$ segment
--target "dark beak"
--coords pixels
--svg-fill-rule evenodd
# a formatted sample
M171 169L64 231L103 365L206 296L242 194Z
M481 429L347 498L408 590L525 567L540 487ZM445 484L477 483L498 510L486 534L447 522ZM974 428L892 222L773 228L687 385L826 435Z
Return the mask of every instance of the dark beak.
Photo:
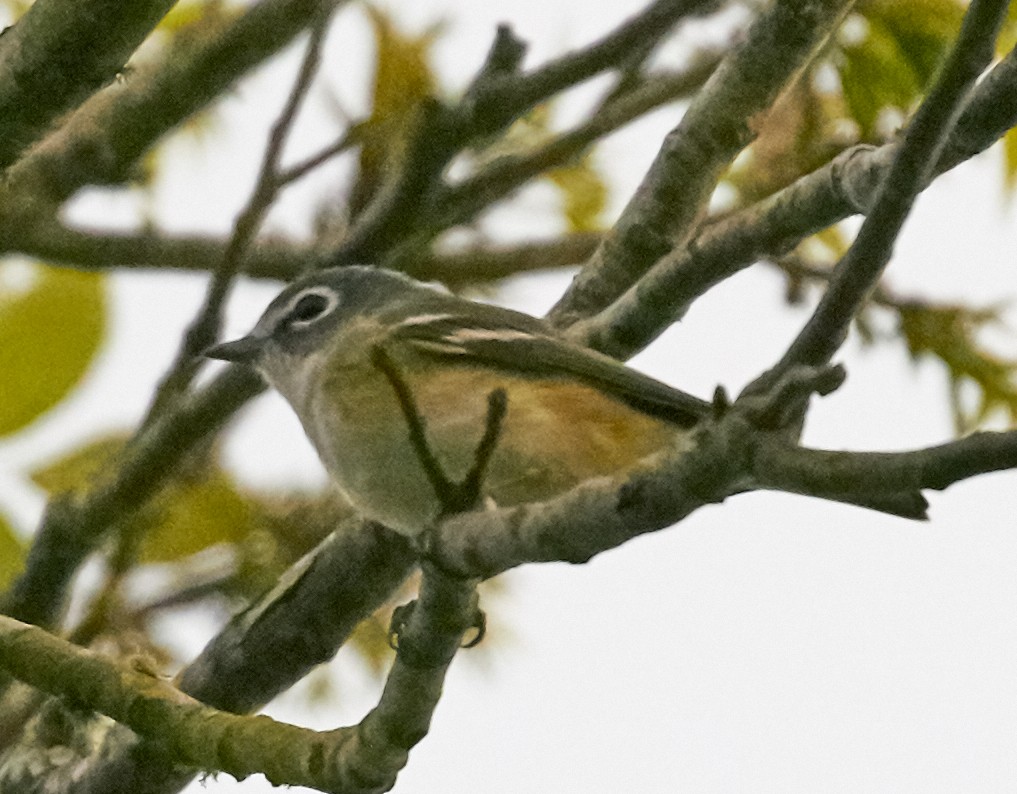
M247 336L234 341L222 343L205 349L202 354L206 357L244 364L251 364L256 361L263 347L264 339L253 336Z

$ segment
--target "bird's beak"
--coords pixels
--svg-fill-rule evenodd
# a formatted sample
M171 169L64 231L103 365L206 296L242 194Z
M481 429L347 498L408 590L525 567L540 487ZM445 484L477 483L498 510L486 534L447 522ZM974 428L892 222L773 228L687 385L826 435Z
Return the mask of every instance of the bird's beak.
M206 357L244 364L253 364L259 356L264 344L265 338L249 335L236 340L215 345L204 350L202 354Z

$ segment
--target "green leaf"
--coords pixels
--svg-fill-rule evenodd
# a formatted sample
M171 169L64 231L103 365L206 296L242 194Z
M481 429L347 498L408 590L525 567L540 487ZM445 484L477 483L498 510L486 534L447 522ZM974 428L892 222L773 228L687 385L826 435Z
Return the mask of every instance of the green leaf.
M1011 2L1008 8L1007 16L996 43L996 55L1001 58L1017 45L1017 4Z
M859 43L843 47L843 58L840 68L841 81L844 95L852 116L862 129L864 138L871 140L879 138L878 122L882 111L892 107L906 112L918 98L923 85L911 62L905 56L899 42L891 30L877 19L869 18L867 35Z
M946 53L959 31L966 5L956 0L868 0L860 6L860 10L870 21L877 21L886 32L894 38L901 56L906 60L922 89L928 86Z
M1009 192L1013 192L1014 188L1017 187L1017 128L1011 128L1004 136L1002 140L1004 153L1004 186Z
M236 543L250 531L250 511L244 497L239 492L232 478L218 468L208 468L197 476L189 477L183 482L175 484L153 502L145 512L148 528L139 555L139 561L145 563L174 561L220 543Z
M0 590L4 590L10 585L14 578L22 570L25 554L25 548L7 521L0 514Z
M238 489L232 478L214 464L201 463L187 468L132 518L130 531L141 534L142 538L138 558L141 563L164 562L177 560L219 543L236 543L252 529L252 513L248 500ZM118 454L122 450L126 437L117 433L95 440L52 463L31 473L32 480L51 494L66 492L82 493L93 487L97 480L115 468Z
M960 385L965 381L973 383L979 391L979 406L972 412L965 412L955 401L955 419L958 433L968 432L995 412L1000 410L1008 414L1012 425L1017 423L1017 361L1000 357L984 347L977 336L983 327L1001 322L998 310L990 309L977 310L959 305L936 306L918 303L899 308L901 330L913 359L917 359L924 355L932 355L946 364L954 393L958 393Z
M104 436L89 442L52 462L31 472L30 477L33 482L51 495L63 493L85 494L102 474L110 472L116 466L116 457L128 439L128 434L117 433Z
M573 163L547 172L547 177L559 190L563 199L563 210L570 232L595 231L602 228L602 215L607 203L608 191L603 179L594 166L590 157L586 156Z
M372 90L372 112L364 127L357 180L350 198L350 208L354 215L367 204L381 183L383 175L392 167L392 159L400 156L408 124L422 101L434 95L436 88L436 78L430 66L430 49L440 30L434 26L418 36L403 34L387 13L367 5L368 18L371 24L377 53Z
M63 400L88 369L105 335L107 316L105 282L101 275L19 263L0 264L0 389L0 436L11 433L23 427Z

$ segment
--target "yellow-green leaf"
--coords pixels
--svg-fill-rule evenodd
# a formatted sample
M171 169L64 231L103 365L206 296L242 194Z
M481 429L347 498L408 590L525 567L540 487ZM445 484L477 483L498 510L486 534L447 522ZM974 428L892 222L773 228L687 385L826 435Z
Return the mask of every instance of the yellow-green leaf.
M880 138L877 126L882 111L889 108L906 112L919 96L923 84L913 65L905 55L892 31L878 19L869 18L867 34L856 44L842 47L843 58L840 68L842 88L853 118L858 123L867 139Z
M58 459L31 472L30 477L34 483L52 495L63 493L85 494L101 474L108 473L113 469L117 455L123 447L128 437L125 433L107 435L89 442Z
M979 406L973 411L964 411L955 400L955 416L958 432L968 432L992 413L1000 410L1009 414L1011 423L1017 423L1017 360L1006 359L993 353L980 343L979 332L987 324L1000 322L998 310L989 309L977 310L962 306L934 306L923 303L899 308L902 335L907 342L910 354L916 359L923 355L933 355L946 365L954 392L958 392L960 384L965 381L975 384L979 393Z
M406 135L407 124L422 101L435 93L436 80L429 63L430 49L438 33L438 28L432 28L417 36L405 34L398 29L388 14L369 5L367 9L376 47L376 59L372 90L372 110L365 127L360 153L358 178L350 199L350 211L355 214L366 205L380 184L382 175L393 157L397 157Z
M966 5L958 0L866 0L857 7L870 21L877 21L884 30L895 39L900 55L908 62L921 87L928 85L946 52L959 31Z
M104 279L98 274L77 272L17 262L0 264L0 413L0 435L8 434L23 427L62 400L85 373L98 350L106 329L106 300Z
M602 215L607 203L607 188L601 176L593 165L590 157L586 156L572 164L554 169L547 173L547 177L560 191L563 201L563 211L570 231L596 231L602 227Z
M998 57L1002 57L1017 45L1017 4L1011 2L1008 8L1007 17L996 42L996 53Z
M0 515L0 590L5 590L22 568L24 559L25 551L24 547L5 518Z
M234 543L243 538L250 529L250 513L247 503L229 476L220 470L210 468L171 486L144 511L147 530L139 554L139 561L151 563L177 560L219 543Z
M1017 185L1017 129L1012 128L1003 136L1004 162L1004 185L1007 190L1012 192Z
M184 0L175 5L163 18L157 28L159 32L173 36L183 33L188 34L204 26L220 22L240 12L240 6L234 2L224 2L224 0Z
M181 471L179 476L130 519L130 530L142 538L138 557L140 562L163 562L177 560L216 544L237 542L251 530L251 510L247 499L238 489L230 476L214 465L202 463ZM94 486L98 479L112 471L125 441L124 435L110 435L94 441L31 473L32 480L51 494L66 492L82 493Z

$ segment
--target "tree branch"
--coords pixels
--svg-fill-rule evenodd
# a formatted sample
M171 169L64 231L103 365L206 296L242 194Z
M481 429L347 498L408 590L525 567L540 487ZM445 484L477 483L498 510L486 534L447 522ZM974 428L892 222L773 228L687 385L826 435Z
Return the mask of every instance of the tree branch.
M184 394L204 361L200 356L201 352L215 342L221 330L224 303L234 280L241 267L243 257L283 184L279 172L283 147L320 63L321 48L330 14L323 11L313 24L304 57L284 107L272 127L252 195L234 223L234 228L220 264L213 272L202 307L185 332L175 360L155 390L150 406L142 423L143 428Z
M330 792L387 791L408 759L408 751L426 735L448 668L465 634L476 622L476 582L453 579L429 567L424 572L420 595L400 635L400 645L379 704L359 725L321 733L280 723L265 717L241 717L211 708L191 699L150 672L121 666L34 627L0 616L0 664L23 681L82 706L102 712L154 742L173 763L207 771L225 771L239 778L261 772L275 784L304 785Z
M128 80L108 86L80 106L63 125L40 142L7 172L7 191L20 197L58 203L86 184L117 184L125 179L136 161L156 140L227 90L242 74L280 50L324 10L342 5L346 0L262 0L234 19L201 33L197 41L178 44L156 62L134 70ZM3 203L13 200L8 196L1 197Z
M1006 0L973 0L967 12L958 38L934 86L906 128L900 148L878 192L873 206L851 247L834 269L830 284L810 319L767 378L778 377L790 367L802 364L816 366L827 362L840 347L858 310L874 288L892 255L893 245L918 195L927 185L964 99L979 76L992 61L994 44L1008 7Z
M670 132L646 176L610 233L549 315L555 324L563 327L604 308L688 233L705 206L723 170L753 138L757 115L766 111L786 85L794 79L831 32L850 4L849 0L817 0L802 2L779 1L753 23L745 41L728 55L693 102L677 127Z
M590 480L551 500L451 517L436 527L431 553L441 567L468 575L490 577L524 563L554 561L582 563L639 535L667 528L706 504L719 503L731 495L757 489L774 489L884 509L887 497L895 504L901 494L927 488L942 489L955 482L987 472L1017 467L1017 431L981 434L927 449L894 453L832 452L802 448L791 444L780 431L761 431L753 417L757 410L742 397L720 420L704 424L695 436L695 448L652 461L625 481L607 478Z
M464 128L489 134L500 129L542 101L565 89L578 84L606 70L620 66L634 52L642 50L665 37L680 19L712 10L717 0L656 0L635 16L598 41L547 63L529 74L518 74L515 70L521 59L521 51L514 60L511 67L485 71L471 87L461 108ZM499 30L499 37L509 35L507 31Z
M126 4L112 0L38 0L0 39L0 172L9 166L23 150L44 134L57 117L115 78L133 52L174 4L175 0L151 0Z
M572 325L567 332L572 339L622 359L630 357L683 315L695 299L716 284L754 263L760 256L777 255L794 247L806 237L854 214L870 212L880 185L884 182L901 143L894 142L875 149L863 145L842 152L834 160L759 203L707 226L686 244L669 253L619 299L601 313ZM1017 123L1017 50L1011 51L973 91L934 169L939 175L990 146Z

